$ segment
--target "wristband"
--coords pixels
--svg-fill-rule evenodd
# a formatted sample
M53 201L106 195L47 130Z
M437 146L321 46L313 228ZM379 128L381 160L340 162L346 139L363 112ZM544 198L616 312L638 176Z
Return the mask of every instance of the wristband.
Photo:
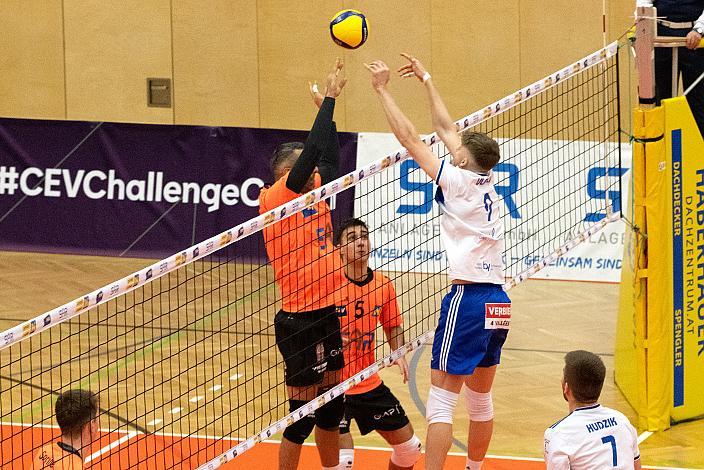
M422 78L422 82L424 83L431 78L431 75L426 71L423 76Z

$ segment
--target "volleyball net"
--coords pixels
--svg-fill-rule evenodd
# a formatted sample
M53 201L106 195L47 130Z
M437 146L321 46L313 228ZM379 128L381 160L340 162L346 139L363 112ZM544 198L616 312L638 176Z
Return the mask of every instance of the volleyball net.
M23 323L0 334L0 466L27 465L39 447L56 438L54 405L57 394L68 389L88 389L100 395L100 434L88 460L126 468L217 467L271 437L430 338L447 284L445 255L439 240L439 210L433 203L434 185L402 149L376 160L286 204ZM502 160L495 170L505 230L506 289L510 289L551 264L619 216L621 201L610 196L621 193L618 45L614 43L458 121L458 132L473 130L485 132L500 142ZM288 413L283 360L277 350L273 319L281 307L281 298L261 232L298 213L312 210L322 200L332 208L333 226L354 215L369 226L371 246L370 267L388 276L394 286L408 344L393 353L379 327L366 343L375 350L377 361L294 413ZM434 134L423 139L440 159L449 152ZM338 198L351 198L353 204L336 205ZM351 207L354 213L344 213L343 207Z

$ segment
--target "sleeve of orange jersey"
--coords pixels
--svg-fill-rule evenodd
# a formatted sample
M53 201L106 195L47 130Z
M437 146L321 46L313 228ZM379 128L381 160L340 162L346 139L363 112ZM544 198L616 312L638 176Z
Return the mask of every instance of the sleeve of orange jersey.
M288 188L286 184L288 172L272 185L261 193L260 204L261 212L267 211L289 202L301 196L301 195ZM316 188L321 186L321 179L319 174L316 174L314 178Z
M390 280L388 280L384 285L384 302L381 313L381 324L383 328L390 328L400 326L404 323L401 316L394 287Z

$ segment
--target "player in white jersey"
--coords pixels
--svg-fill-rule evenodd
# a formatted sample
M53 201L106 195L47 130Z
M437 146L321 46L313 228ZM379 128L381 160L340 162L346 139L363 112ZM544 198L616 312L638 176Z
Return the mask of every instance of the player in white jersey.
M640 457L636 431L627 418L620 412L603 406L598 403L606 372L605 366L598 356L590 352L578 350L570 352L565 356L565 364L562 381L563 395L568 404L570 413L545 431L544 455L548 470L564 470L641 469Z
M426 470L442 469L451 444L453 412L463 385L467 387L466 400L470 421L467 469L480 469L490 441L493 429L493 406L491 389L510 322L510 300L501 287L504 281L502 264L503 246L503 229L500 214L501 203L495 190L492 169L500 159L498 143L483 133L467 132L460 136L428 74L417 59L403 53L409 62L398 71L403 76L415 76L424 83L429 97L434 128L453 156L451 161L438 159L420 139L413 125L397 106L387 87L390 76L388 68L382 61L375 61L366 67L372 72L372 84L377 93L394 134L419 165L438 185L436 200L442 209L441 236L448 258L451 289L442 301L440 317L435 333L431 363L431 389L428 396L426 417L429 423L426 447Z

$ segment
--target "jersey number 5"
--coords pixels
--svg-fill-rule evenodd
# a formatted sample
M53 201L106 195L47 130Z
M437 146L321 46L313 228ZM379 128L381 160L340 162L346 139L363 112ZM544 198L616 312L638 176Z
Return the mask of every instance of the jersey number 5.
M484 207L488 214L488 221L491 221L492 210L493 202L491 198L489 193L485 193L484 198Z
M601 438L602 443L606 444L609 443L611 444L612 452L612 466L615 467L617 466L617 455L616 444L615 439L613 435L608 435Z
M354 315L356 319L362 318L364 315L364 300L358 300L355 304L355 311Z

